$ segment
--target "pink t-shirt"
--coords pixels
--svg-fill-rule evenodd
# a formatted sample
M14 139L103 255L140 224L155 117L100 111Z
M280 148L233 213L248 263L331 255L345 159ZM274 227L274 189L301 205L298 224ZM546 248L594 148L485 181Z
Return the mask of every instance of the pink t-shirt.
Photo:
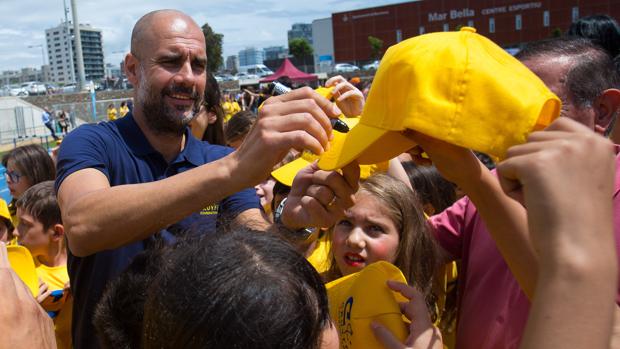
M530 304L496 246L485 225L472 202L466 196L443 212L430 218L429 222L440 245L456 260L461 260L461 268L459 272L459 313L456 343L458 349L517 348L526 325ZM617 250L620 258L620 187L620 156L617 156L615 190L613 199L614 209L614 226ZM620 305L620 285L617 300Z

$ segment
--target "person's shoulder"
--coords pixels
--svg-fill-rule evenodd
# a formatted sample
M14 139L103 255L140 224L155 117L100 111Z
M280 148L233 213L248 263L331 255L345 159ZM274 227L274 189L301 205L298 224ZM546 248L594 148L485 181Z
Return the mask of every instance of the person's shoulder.
M117 134L118 134L118 130L113 123L105 122L94 124L84 124L78 127L67 135L63 141L63 143L67 141L71 141L75 139L81 139L93 137L101 139L105 139L110 138Z
M199 141L200 145L202 148L209 162L217 160L226 156L233 152L234 150L233 148L226 146L211 144L205 141Z

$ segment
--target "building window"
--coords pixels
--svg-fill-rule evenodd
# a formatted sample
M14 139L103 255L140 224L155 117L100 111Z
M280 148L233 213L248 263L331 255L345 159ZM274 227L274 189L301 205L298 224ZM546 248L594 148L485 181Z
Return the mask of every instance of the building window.
M449 25L448 23L444 23L443 26L443 31L445 32L449 31Z
M515 17L515 28L518 32L519 31L522 29L522 18L521 14L517 14Z
M489 32L491 33L495 33L495 21L493 17L490 17L489 20Z
M425 28L424 26L420 26L419 29L419 35L421 35L425 33Z
M469 27L474 27L474 21L472 20L468 20L467 25Z
M550 14L548 10L543 12L543 26L545 27L549 27L550 25Z
M402 41L402 32L399 28L397 31L396 29L396 43L398 43Z
M577 7L573 7L572 10L572 22L576 22L579 18L579 8Z

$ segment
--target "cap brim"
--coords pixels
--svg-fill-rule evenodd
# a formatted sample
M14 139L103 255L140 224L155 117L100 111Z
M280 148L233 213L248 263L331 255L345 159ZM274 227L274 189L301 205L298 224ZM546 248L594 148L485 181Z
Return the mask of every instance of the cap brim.
M359 123L346 134L334 132L334 138L330 143L330 150L322 154L318 163L319 168L323 170L335 170L343 167L355 160L360 164L374 164L389 160L410 149L416 144L400 132L381 129Z
M298 172L302 169L309 165L311 162L302 157L300 157L286 164L271 172L272 177L273 177L279 182L290 187L291 187L294 179Z

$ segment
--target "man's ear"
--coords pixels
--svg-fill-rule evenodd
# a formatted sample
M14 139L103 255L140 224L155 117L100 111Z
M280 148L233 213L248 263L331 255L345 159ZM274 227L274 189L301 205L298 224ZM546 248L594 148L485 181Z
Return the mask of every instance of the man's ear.
M607 89L598 97L593 108L595 112L595 126L604 130L614 126L615 118L620 110L620 90L616 89ZM616 130L616 133L620 133L620 130Z
M51 227L52 233L52 235L51 236L53 241L60 241L63 239L64 239L65 234L64 227L62 224L56 224Z
M132 53L128 53L125 57L124 64L125 73L129 82L134 86L136 86L139 79L138 73L139 67L139 62L136 56L135 57Z

